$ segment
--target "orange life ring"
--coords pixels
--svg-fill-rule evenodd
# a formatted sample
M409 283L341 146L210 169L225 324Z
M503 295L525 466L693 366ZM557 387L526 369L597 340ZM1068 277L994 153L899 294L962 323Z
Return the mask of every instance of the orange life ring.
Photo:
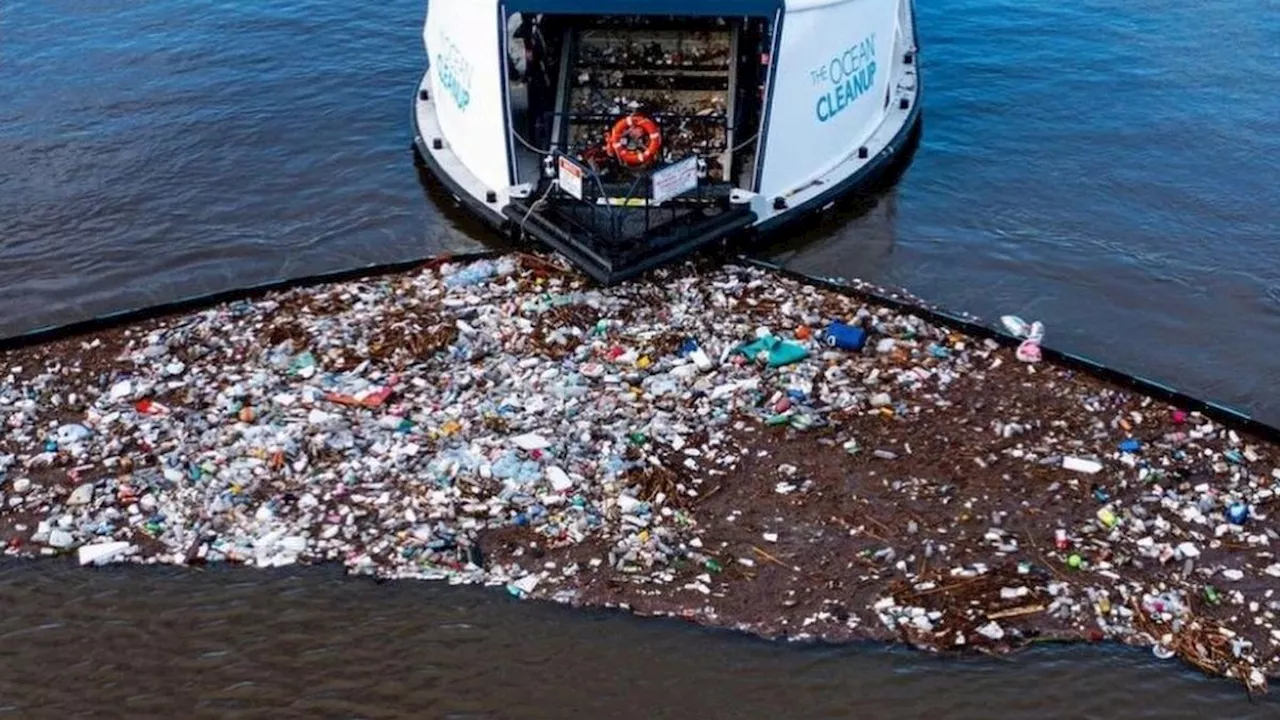
M662 139L659 127L652 119L640 114L631 114L616 121L607 138L607 150L622 164L629 167L642 167L656 160L662 146Z

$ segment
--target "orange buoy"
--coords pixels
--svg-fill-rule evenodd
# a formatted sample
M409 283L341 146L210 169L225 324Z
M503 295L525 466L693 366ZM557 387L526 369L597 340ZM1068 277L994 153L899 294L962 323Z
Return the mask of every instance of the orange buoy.
M657 158L662 146L662 139L660 129L652 119L641 114L632 114L618 120L612 128L607 138L607 151L625 166L635 168L648 165Z

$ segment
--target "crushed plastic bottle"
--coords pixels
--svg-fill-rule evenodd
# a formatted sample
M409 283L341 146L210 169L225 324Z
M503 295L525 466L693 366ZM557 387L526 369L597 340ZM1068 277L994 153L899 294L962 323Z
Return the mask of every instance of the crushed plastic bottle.
M444 283L451 288L462 288L474 286L492 278L506 276L515 271L516 267L514 262L509 258L502 258L498 260L483 259L458 267L448 267L444 273Z

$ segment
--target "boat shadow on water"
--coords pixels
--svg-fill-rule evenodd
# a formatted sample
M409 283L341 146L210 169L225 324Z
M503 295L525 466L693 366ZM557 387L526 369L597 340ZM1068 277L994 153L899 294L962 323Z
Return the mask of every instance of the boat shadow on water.
M459 205L447 187L429 171L416 145L411 143L412 162L425 198L438 212L438 218L429 229L428 241L443 254L458 253L472 253L481 251L510 252L519 249L520 245Z
M797 220L789 231L765 240L746 239L728 247L728 250L784 267L801 258L808 267L836 268L854 258L853 266L868 272L884 265L893 252L897 237L898 190L900 181L910 167L921 142L923 131L923 118L906 142L899 156L861 192L848 195L821 211Z

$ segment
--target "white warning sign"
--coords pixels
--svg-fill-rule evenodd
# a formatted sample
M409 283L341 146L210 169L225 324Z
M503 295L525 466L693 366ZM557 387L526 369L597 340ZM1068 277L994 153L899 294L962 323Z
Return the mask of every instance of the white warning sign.
M583 182L584 170L570 159L561 155L558 159L558 182L560 189L579 200L583 200Z

